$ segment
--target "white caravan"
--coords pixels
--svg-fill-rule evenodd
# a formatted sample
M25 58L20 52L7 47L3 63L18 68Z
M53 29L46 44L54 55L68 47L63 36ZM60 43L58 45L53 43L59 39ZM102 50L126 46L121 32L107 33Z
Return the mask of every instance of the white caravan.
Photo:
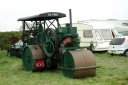
M123 25L114 24L115 27L118 32L123 36L128 36L128 25L125 26Z
M93 46L92 50L95 51L107 51L109 46L109 42L115 37L119 37L120 36L118 32L116 30L114 26L114 25L103 23L73 23L72 25L73 27L77 27L77 34L78 32L80 39L81 37L81 41L80 46L84 47L85 46L90 46L90 42L93 42ZM63 25L65 24L61 25L63 27L66 25Z

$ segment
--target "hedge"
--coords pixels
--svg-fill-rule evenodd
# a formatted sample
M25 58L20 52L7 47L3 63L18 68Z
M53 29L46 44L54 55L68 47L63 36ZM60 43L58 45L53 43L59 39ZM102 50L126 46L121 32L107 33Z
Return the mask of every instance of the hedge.
M18 38L21 38L22 32L23 31L12 31L10 32L0 32L0 50L6 50L10 48L12 43L13 44L15 43L10 40L12 36L14 36Z

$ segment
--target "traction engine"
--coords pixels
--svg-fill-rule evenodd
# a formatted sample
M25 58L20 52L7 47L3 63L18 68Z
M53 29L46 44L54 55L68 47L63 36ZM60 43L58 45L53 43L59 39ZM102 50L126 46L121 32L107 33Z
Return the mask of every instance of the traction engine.
M24 44L24 47L22 59L23 63L23 67L25 71L42 71L49 68L54 69L56 69L57 68L62 70L64 75L64 76L72 78L82 78L88 76L94 76L96 69L99 66L96 66L96 62L95 58L93 54L89 49L91 48L89 47L81 47L79 46L80 42L80 37L78 37L77 31L77 27L72 27L72 23L71 10L70 11L70 23L66 24L66 26L65 27L61 27L59 22L59 18L62 18L67 16L63 13L55 12L49 12L40 14L33 16L22 18L18 19L18 21L22 21L23 27L23 32L22 41L25 43L27 43L27 45ZM34 22L31 28L29 26L27 22L28 21ZM29 33L24 30L26 30L25 28L26 26L29 30ZM52 24L55 23L57 24ZM54 26L54 30L53 28Z

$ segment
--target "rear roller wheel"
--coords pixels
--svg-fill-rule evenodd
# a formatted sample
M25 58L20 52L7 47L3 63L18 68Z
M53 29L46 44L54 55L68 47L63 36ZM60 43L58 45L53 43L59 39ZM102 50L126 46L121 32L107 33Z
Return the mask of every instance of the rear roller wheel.
M95 58L91 51L87 50L79 50L77 51L71 51L67 52L67 56L66 59L64 55L64 58L62 60L62 67L67 67L72 69L75 68L88 67L92 66L96 66L96 63ZM93 68L89 69L85 69L87 70L83 69L78 69L80 70L76 69L72 70L64 69L62 70L65 77L66 76L72 78L82 78L88 76L94 76L96 69L97 68Z
M23 62L23 67L25 71L32 71L30 70L35 71L39 70L36 68L36 63L38 59L43 59L43 53L41 48L39 47L41 46L35 45L29 45L31 46L27 46L24 48L22 60Z

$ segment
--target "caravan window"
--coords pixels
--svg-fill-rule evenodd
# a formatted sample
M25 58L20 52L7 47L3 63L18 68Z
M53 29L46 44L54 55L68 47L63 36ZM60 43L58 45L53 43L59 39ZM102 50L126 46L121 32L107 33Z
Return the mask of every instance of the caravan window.
M100 30L103 38L105 39L103 40L111 40L112 38L110 30Z
M103 39L102 38L98 30L95 31L98 41L99 40Z
M83 33L83 37L86 38L92 38L93 37L92 30L84 30Z
M128 36L128 32L122 32L123 37L124 36Z

